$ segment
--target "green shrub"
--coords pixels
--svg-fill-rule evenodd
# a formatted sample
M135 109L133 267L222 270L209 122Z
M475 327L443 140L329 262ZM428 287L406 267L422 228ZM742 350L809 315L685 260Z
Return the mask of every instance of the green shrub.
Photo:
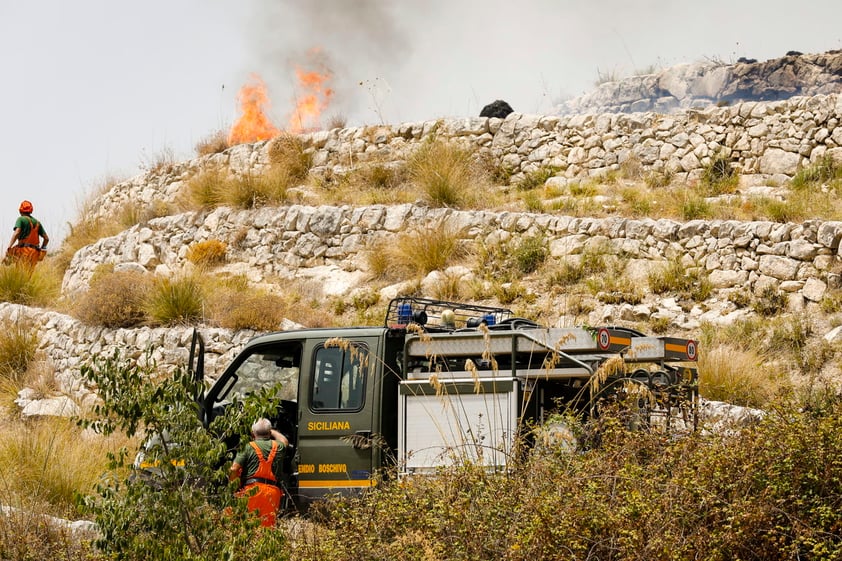
M684 198L680 209L681 217L685 220L692 220L712 217L713 213L711 205L703 198L692 193L688 192Z
M228 247L226 243L216 239L208 239L189 245L186 257L188 261L198 266L204 267L221 264L225 262Z
M544 212L544 204L539 194L534 191L528 191L522 194L521 198L524 204L525 209L529 212L538 213Z
M842 179L842 167L830 155L826 155L808 167L800 169L793 177L790 183L791 187L795 190L801 190L837 180Z
M539 454L533 454L504 474L493 474L477 465L463 465L440 470L435 477L409 477L385 483L363 498L337 498L327 504L313 529L294 554L302 559L451 559L455 560L498 559L522 560L639 559L693 560L822 558L835 559L842 556L842 543L838 538L837 503L842 487L842 399L831 398L803 410L798 403L779 403L761 420L737 430L669 438L625 428L619 414L606 414L596 422L582 427L574 418L567 423L571 433L592 444L586 453L570 453L558 444Z
M146 274L135 271L99 272L91 279L89 289L80 296L74 306L75 315L87 325L99 325L113 328L138 326L146 321L146 302L152 287L152 279Z
M259 531L259 518L246 512L245 499L236 499L227 483L226 439L248 440L248 426L267 411L273 409L279 386L238 401L206 431L191 397L203 389L188 371L178 370L169 376L161 376L152 365L143 368L138 360L126 361L116 353L110 357L96 356L82 367L82 377L97 388L102 402L95 410L95 418L82 421L82 425L106 436L119 432L146 442L151 437L163 434L168 438L154 441L144 451L144 460L157 466L157 470L142 478L129 466L133 456L126 452L109 454L109 473L101 479L94 492L84 497L84 507L94 517L99 529L98 546L110 558L139 561L165 559L203 560L208 559L288 559L289 545L284 531Z
M204 311L204 294L200 282L195 278L188 276L173 278L158 278L154 284L145 303L145 310L150 319L159 324L168 325L180 324L193 322L201 319Z
M534 236L526 236L517 241L511 251L510 259L517 272L524 274L528 274L537 270L545 261L549 253L545 238L539 234Z

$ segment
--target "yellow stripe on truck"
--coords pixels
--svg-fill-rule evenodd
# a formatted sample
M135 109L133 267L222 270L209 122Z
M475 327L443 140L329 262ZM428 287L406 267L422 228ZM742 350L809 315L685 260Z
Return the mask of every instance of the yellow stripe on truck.
M344 487L349 488L364 488L371 487L376 485L375 481L369 479L363 480L356 480L345 479L341 480L299 480L299 488L340 488Z
M665 343L665 350L668 351L684 354L686 354L686 345L681 345L669 343Z
M629 346L631 343L631 339L629 338L614 336L610 336L610 345L618 345Z

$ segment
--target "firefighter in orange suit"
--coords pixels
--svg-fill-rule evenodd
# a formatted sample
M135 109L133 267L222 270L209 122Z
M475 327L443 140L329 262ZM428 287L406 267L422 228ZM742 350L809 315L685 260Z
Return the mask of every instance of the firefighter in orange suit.
M261 525L268 527L274 525L283 494L281 486L284 453L289 444L285 436L272 428L271 422L264 417L254 423L251 430L254 438L235 458L230 470L230 480L240 480L240 488L237 492L237 497L248 497L248 510L257 511L261 518Z
M42 224L32 216L33 204L25 199L20 205L19 210L20 216L16 221L13 235L10 241L6 256L6 262L16 261L33 267L44 257L49 238Z

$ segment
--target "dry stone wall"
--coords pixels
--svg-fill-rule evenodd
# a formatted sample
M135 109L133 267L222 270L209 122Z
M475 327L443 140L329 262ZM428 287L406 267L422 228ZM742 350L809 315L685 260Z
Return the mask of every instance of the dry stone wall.
M813 302L820 300L828 286L839 287L839 243L842 238L842 222L813 220L800 224L783 224L771 222L707 221L698 220L682 223L666 219L584 218L513 212L463 211L406 204L395 206L378 205L363 207L304 206L268 207L251 212L220 208L208 213L190 213L155 219L78 251L65 275L63 288L66 293L85 289L95 269L101 263L170 275L190 266L185 257L190 243L212 238L228 243L228 271L246 274L254 283L270 278L315 277L329 294L345 294L362 284L368 276L363 252L375 239L419 228L448 228L467 240L498 241L526 235L542 235L553 257L563 259L592 247L603 246L634 261L648 263L643 272L666 259L679 258L689 267L703 267L716 288L725 289L741 287L758 291L769 284Z
M423 143L433 138L443 138L488 152L514 174L513 182L536 169L551 167L568 180L604 174L631 161L646 171L670 171L681 181L698 178L714 156L726 156L748 184L780 183L790 178L798 169L828 154L842 161L842 94L792 98L776 102L745 102L726 107L712 107L667 115L655 112L624 114L617 113L541 116L512 113L505 119L476 117L385 126L336 129L301 135L304 144L313 155L316 174L347 172L352 167L376 161L397 163L405 160ZM177 203L185 194L185 182L195 173L210 166L219 166L240 174L254 173L269 164L269 141L234 146L223 153L173 165L114 186L95 201L92 213L111 218L129 203L150 207Z
M0 303L0 322L32 327L37 334L38 342L36 358L44 362L44 368L54 374L58 396L46 396L32 389L23 390L16 402L25 416L48 415L72 415L93 404L95 390L85 384L80 374L81 367L95 357L111 357L117 350L122 358L143 362L152 361L165 370L186 366L193 327L113 329L86 325L72 317L61 313L9 303ZM216 377L255 332L247 330L235 332L218 328L204 327L200 330L206 342L206 372L210 378Z

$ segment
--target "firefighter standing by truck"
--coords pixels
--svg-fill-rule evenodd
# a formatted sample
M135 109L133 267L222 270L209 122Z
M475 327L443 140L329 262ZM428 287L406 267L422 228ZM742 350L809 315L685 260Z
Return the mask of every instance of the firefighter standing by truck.
M277 430L273 429L270 421L263 417L254 423L251 430L254 438L235 458L230 470L230 480L240 480L240 487L237 497L248 497L248 510L256 512L261 516L261 526L272 527L275 523L275 518L283 497L282 484L282 475L284 453L289 444L287 438Z
M31 216L34 207L30 201L24 199L19 207L20 215L15 223L14 232L7 250L5 262L18 262L33 267L42 259L46 251L49 238L42 224Z

